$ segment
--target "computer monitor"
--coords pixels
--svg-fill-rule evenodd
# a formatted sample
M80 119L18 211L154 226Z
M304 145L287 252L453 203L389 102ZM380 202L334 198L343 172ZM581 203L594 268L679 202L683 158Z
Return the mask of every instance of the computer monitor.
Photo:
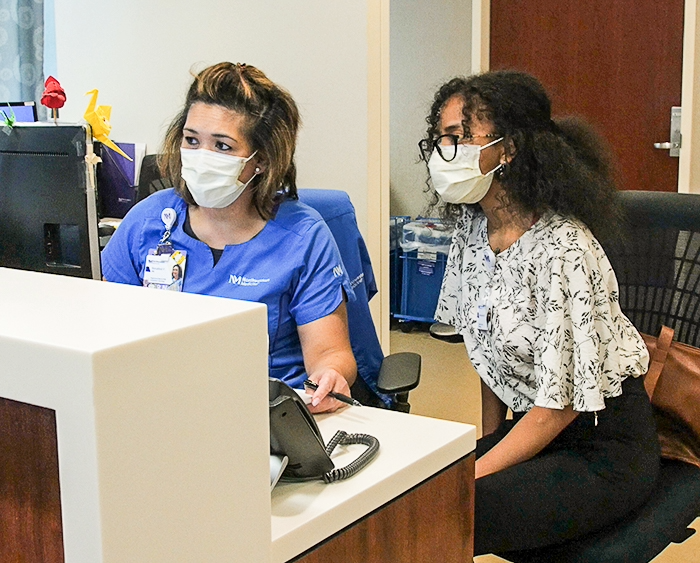
M92 135L88 125L77 125L37 123L24 125L15 125L8 134L0 131L0 266L96 279L101 279L94 165L85 158L92 154Z
M6 116L11 116L13 112L17 123L29 122L36 122L38 119L36 105L32 100L28 102L0 102L0 112L5 115L0 115L0 120L4 120Z

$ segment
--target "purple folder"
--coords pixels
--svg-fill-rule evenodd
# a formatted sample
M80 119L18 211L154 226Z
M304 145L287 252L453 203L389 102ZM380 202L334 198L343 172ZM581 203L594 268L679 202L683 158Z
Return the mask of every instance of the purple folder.
M102 163L97 168L97 177L100 206L100 217L106 217L123 218L136 201L136 193L138 181L138 173L137 166L138 162L136 144L132 143L116 143L118 147L134 160L130 161L104 145L100 146Z

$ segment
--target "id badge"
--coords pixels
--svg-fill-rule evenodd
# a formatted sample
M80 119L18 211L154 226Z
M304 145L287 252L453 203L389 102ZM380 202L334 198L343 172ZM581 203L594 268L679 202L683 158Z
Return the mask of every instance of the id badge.
M480 330L488 330L488 313L486 305L477 305L477 328Z
M161 247L150 250L146 258L145 268L143 282L144 287L176 291L182 291L186 262L186 251L173 250L172 252L163 252Z

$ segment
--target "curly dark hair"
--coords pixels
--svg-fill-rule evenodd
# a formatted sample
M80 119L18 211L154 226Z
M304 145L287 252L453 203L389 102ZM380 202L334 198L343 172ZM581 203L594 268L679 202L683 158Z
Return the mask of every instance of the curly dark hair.
M176 190L189 205L197 206L181 176L180 148L183 136L183 130L190 107L197 102L221 106L244 116L245 134L252 148L268 162L265 172L253 179L253 204L263 219L271 219L275 206L284 198L297 199L296 170L294 158L297 134L300 124L300 118L297 106L289 93L274 83L261 71L253 66L239 63L222 62L204 69L196 75L188 91L184 106L168 128L159 160L159 166L162 176L172 179Z
M611 152L600 136L583 120L571 117L553 120L551 116L551 102L541 83L531 75L517 71L504 70L483 73L469 77L456 77L441 86L435 95L427 121L426 141L431 142L439 136L440 114L446 102L455 95L463 99L464 131L468 132L472 117L493 122L497 135L504 137L504 148L511 161L496 173L504 192L504 205L525 212L533 212L539 215L550 210L567 217L575 218L586 224L598 239L609 239L615 237L622 214L617 201ZM460 214L462 205L444 204L440 208L443 218L451 222ZM433 208L439 201L437 194L433 191Z

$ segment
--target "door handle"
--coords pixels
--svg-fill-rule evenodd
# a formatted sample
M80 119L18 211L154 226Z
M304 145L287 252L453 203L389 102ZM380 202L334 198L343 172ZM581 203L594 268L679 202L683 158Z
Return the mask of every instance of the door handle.
M669 156L674 157L680 157L681 141L680 123L681 119L681 107L675 106L671 108L670 142L660 142L654 143L654 149L669 150Z

